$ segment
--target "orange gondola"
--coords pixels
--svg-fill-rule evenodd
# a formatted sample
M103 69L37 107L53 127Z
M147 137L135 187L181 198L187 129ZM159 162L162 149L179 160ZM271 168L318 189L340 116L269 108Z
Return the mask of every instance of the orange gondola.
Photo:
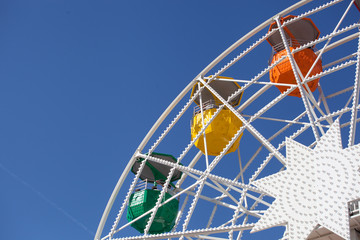
M320 32L316 26L310 18L302 18L283 27L284 32L291 51L301 46L319 38ZM274 83L296 84L296 80L289 59L285 58L272 69L270 71L270 81ZM293 56L303 76L305 77L317 58L317 56L314 51L314 46L307 48L293 54ZM279 31L271 35L267 40L273 48L273 55L271 63L272 64L287 54L286 50ZM320 58L315 65L309 76L310 77L322 72L322 62ZM313 93L317 88L320 77L307 83L309 88ZM281 23L287 22L297 16L290 15L280 19ZM288 95L293 96L301 97L300 90L297 88ZM277 86L281 93L285 92L290 86L281 86ZM276 22L274 22L270 25L269 32L278 27Z

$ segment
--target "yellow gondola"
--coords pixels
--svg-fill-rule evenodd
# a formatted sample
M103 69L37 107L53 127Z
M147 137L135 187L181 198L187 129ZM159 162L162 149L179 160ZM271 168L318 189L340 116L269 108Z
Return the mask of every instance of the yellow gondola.
M216 156L220 154L242 125L242 123L238 117L230 110L226 108L223 108L213 121L209 125L205 130L206 144L206 148L208 155ZM191 124L191 139L193 140L201 130L203 126L203 120L205 125L209 122L219 106L222 104L220 100L215 97L209 90L205 89L201 92L202 105L200 105L200 96L196 97L194 101L197 105L194 110L193 118ZM214 80L208 84L226 100L230 96L236 91L242 88L235 82L230 80L234 78L224 77L218 77L218 80ZM195 142L195 146L205 154L205 146L204 137L200 136ZM225 154L233 152L239 147L239 144L242 134L241 134ZM229 103L233 106L238 106L242 97L242 92ZM198 89L198 85L195 85L192 90L191 96L192 98ZM203 118L201 114L201 107L203 114Z

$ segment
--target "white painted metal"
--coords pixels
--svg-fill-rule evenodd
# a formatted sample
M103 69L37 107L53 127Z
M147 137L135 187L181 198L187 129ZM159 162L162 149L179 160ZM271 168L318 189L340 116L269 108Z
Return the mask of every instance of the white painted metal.
M358 106L359 102L360 82L360 39L359 37L357 56L357 61L355 77L354 88L352 103L351 121L350 126L350 130L348 144L350 146L354 145L355 139L356 124L357 118L357 111L356 107Z
M300 80L298 68L291 52L287 41L285 35L282 25L280 22L279 16L278 15L275 19L279 28L280 34L287 53L287 56L291 65L301 96L305 109L305 110L310 121L311 127L315 136L316 140L319 140L319 135L314 122L314 117L312 113L310 111L309 104L306 98L305 90L302 85L302 81Z
M294 49L291 53L283 32L283 27L304 17L309 17L338 5L342 0L331 0L317 7L310 9L280 26L279 18L317 1L304 0L297 3L264 22L236 42L221 54L193 79L168 107L147 134L133 155L118 181L106 207L98 227L95 240L104 239L248 239L250 230L257 230L276 225L286 225L287 229L281 239L338 239L334 232L346 239L359 240L356 229L360 229L358 203L352 210L350 220L344 212L344 203L360 198L360 181L354 179L360 178L359 173L353 166L360 167L360 161L355 157L338 158L340 163L335 170L336 181L323 177L319 171L327 172L327 177L331 175L325 166L327 162L321 158L316 158L320 151L326 152L331 159L336 148L332 145L334 141L339 146L339 138L332 137L340 134L340 130L334 130L333 120L342 128L349 128L348 135L350 148L337 148L335 156L349 156L360 155L356 133L356 126L360 121L357 112L360 108L359 101L359 48L323 65L323 72L315 76L309 77L310 70L303 76L291 54L313 46L323 44L321 50L317 52L318 59L359 38L357 17L352 24L340 29L343 19L348 16L349 9L354 7L351 0L346 0L347 8L331 32L314 41ZM177 127L184 128L180 120L188 116L193 104L194 99L200 96L205 88L213 94L221 103L214 115L205 121L203 114L204 109L200 101L203 126L195 138L181 149L176 164L146 154L157 150L159 145L167 141L168 134ZM230 81L219 76L233 66L243 64L248 54L267 43L265 39L279 30L288 54L269 66L264 65L262 71L253 74L251 79L236 77L234 81L244 85L225 100L208 84L213 81ZM139 182L140 174L147 161L169 166L171 169L154 207L135 220L127 222L124 218L130 196ZM213 158L196 150L193 157L194 143L199 137L203 137L207 149L205 130L224 108L233 112L243 123L219 155ZM313 217L298 221L286 219L287 215L280 210L274 215L278 220L271 221L275 206L289 207L300 195L291 180L279 181L272 185L267 179L279 179L287 174L295 179L298 173L303 173L305 177L298 177L301 181L305 181L310 186L302 191L313 193L304 206L313 209L303 214L313 213ZM157 211L169 201L181 197L180 203L181 208L177 217L174 229L170 233L149 234L150 226L155 220ZM266 78L270 70L276 67L287 57L290 61L298 84L276 84L269 82ZM345 70L352 70L356 63L355 81L341 87L333 92L327 92L325 87L331 80L331 76ZM121 187L128 190L126 196L119 196L123 201L117 216L109 232L101 238L105 224ZM288 94L296 88L300 89L302 100L298 99L293 115L279 114L277 107L283 106L289 98ZM142 235L130 237L126 234L131 224L147 213L150 217ZM164 203L160 203L175 170L181 171L183 175L176 185L173 196ZM332 207L327 206L321 199L333 200L320 194L326 190L311 185L320 181L325 182L327 194L332 193L341 201L332 203ZM204 223L203 228L193 228L194 215L199 206L208 208L202 219ZM214 173L214 169L227 167L229 162L239 165L232 168L239 171L233 175L219 175ZM316 93L307 92L307 83L320 77L322 88ZM240 149L235 153L225 154L238 137L247 132L246 138L241 140ZM129 172L137 157L145 158L134 178ZM286 192L293 191L288 202L281 202L284 196L277 192L279 184L287 187ZM242 102L236 110L230 103L233 98L244 93ZM224 208L233 212L219 223L219 216ZM273 21L277 21L279 28L267 33L266 30ZM199 84L198 89L190 99L184 101L195 84ZM236 51L241 52L229 62L222 61L230 54ZM255 147L242 147L247 138L252 138ZM297 152L302 153L303 161L297 161L290 157ZM288 90L282 93L277 92L276 86L289 86ZM130 186L124 186L124 180L129 177L133 178ZM251 44L250 40L260 33L264 34ZM175 114L175 118L169 119L175 108L181 110ZM325 216L331 218L333 222L318 220ZM215 71L211 77L204 77L210 71ZM224 65L218 70L213 68L220 63ZM269 169L276 173L267 177ZM264 125L273 130L266 133ZM340 107L336 107L338 99L342 101ZM309 229L320 224L312 233ZM159 136L153 143L149 142L155 136ZM291 154L285 154L284 146L288 150ZM315 205L324 212L314 210ZM177 104L186 102L180 109ZM296 234L292 226L298 226ZM159 133L160 126L166 130ZM333 37L337 37L337 42L332 42ZM336 223L335 219L341 219L341 223ZM279 172L273 169L277 164ZM246 96L246 92L251 92L251 96ZM342 171L341 166L349 166ZM291 169L293 163L299 164ZM295 142L304 141L303 145ZM345 159L350 159L350 166ZM275 202L269 197L276 197ZM187 127L183 132L190 131Z
M204 146L206 162L206 168L210 167L209 166L208 152L207 147L206 135L204 131L203 136ZM205 126L204 118L204 114L202 98L201 91L199 94L199 98L200 108L201 114L202 126ZM198 84L198 88L199 90L201 86L199 82Z

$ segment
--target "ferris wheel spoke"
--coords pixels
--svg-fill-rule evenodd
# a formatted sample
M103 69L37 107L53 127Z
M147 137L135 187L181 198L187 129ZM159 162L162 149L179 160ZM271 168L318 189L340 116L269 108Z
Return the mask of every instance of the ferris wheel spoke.
M237 218L240 212L247 213L244 209L247 209L247 203L244 208L242 205L244 201L245 203L246 199L246 191L244 191L241 195L240 199L238 203L238 205L235 211L234 212L233 216L230 222L231 222L231 226L233 227L236 223ZM233 239L233 231L230 231L228 234L228 238L231 239Z
M332 62L325 65L322 67L325 69L335 65L341 62L344 62L346 60L351 59L357 56L357 53L352 53L354 54L351 54L347 56ZM357 38L358 38L359 34L357 33L356 34L352 34Z
M298 116L291 122L278 131L272 136L268 139L268 141L272 141L272 140L291 126L293 125L293 122L297 122L306 114L305 110L303 113ZM274 155L271 153L269 153L268 160L267 158L255 173L251 179L254 180L260 172L267 164L271 159ZM250 159L247 163L244 168L244 172L246 170L256 157L258 155L262 148L262 146L260 146L255 153ZM305 125L300 129L288 138L294 139L297 136L299 135L307 129L307 128L311 126L308 124L306 125ZM285 146L285 141L283 141L278 147L277 149L279 150ZM325 116L322 120L329 118L329 116ZM320 118L319 121L320 123Z
M219 192L223 194L221 198L216 198L214 199L219 199L220 202L225 196L230 198L236 205L238 202L229 192L230 187L226 190L217 182L209 178L216 186L206 181L205 180L205 185L206 185ZM196 179L197 182L194 184L199 184L201 177L197 177L193 175L191 176ZM235 188L232 189L236 189L239 192L244 192ZM193 184L192 187L194 186Z
M328 115L327 117L331 117L329 116L333 117L340 116L345 113L350 112L352 109L348 107L344 108L343 108ZM358 111L360 109L360 105L358 105L357 107ZM319 120L325 120L321 118L320 118ZM350 124L349 122L346 124Z
M188 201L189 198L189 194L186 194L186 196L184 200L181 208L179 212L175 221L174 227L171 232L175 232L179 224L181 219L184 212L184 210Z
M263 162L258 168L252 176L249 181L250 183L257 178L257 177L264 168L269 162L272 159L273 155L271 152ZM262 146L260 146L252 157L250 158L245 166L243 171L245 171L250 165L256 157L260 152L262 148ZM309 125L305 125L291 136L290 138L292 139L294 138L303 132L311 126ZM273 140L273 139L292 125L292 123L290 123L285 126L279 131L269 138L269 141ZM307 112L304 112L294 119L294 121L297 121L301 119L306 113ZM277 148L278 150L282 149L285 145L285 141L283 141ZM239 174L237 177L238 178Z
M270 207L268 206L272 205L267 202L263 200L262 201L262 197L258 197L254 196L247 191L244 191L240 193L242 194L246 197L255 201L255 202L263 204L265 206ZM262 192L260 196L265 194L263 193Z
M349 108L348 107L353 97L353 94L355 93L352 93L349 98L345 105L344 105L343 109ZM347 112L343 112L339 115L339 119L341 119L341 117L342 117L344 113L345 113ZM349 123L350 125L350 122Z
M249 180L249 183L253 182L259 175L266 166L270 161L274 155L271 153L269 153L266 158L257 169ZM290 139L294 139L309 128L311 126L307 125L307 126L305 125L288 137ZM279 150L285 146L285 141L283 141L278 145L277 149ZM284 165L285 167L285 164Z
M296 63L292 54L286 38L282 24L280 22L280 18L279 16L275 17L275 18L282 41L287 53L287 58L288 58L295 77L296 82L298 86L303 103L313 131L315 139L319 141L319 135L314 122L314 117L309 108L308 102L305 98L305 91L304 89L301 81L299 77L299 74L296 68ZM304 83L303 81L303 84L306 84L306 82Z
M212 211L207 224L206 227L206 228L210 228L211 225L213 220L218 207L218 206L219 205L215 204Z
M243 123L243 124L248 131L257 139L262 143L266 146L265 147L269 149L269 151L274 152L274 155L282 162L284 162L284 156L274 148L271 143L270 143L253 127L251 125L248 121L246 121L244 117L243 117L226 101L212 88L204 81L201 79L199 79L206 87L209 91L213 93L220 101L238 117Z
M304 112L299 115L296 117L290 122L285 126L283 127L269 138L268 137L268 141L272 141L274 139L289 128L295 123L299 122L301 118L303 118L306 114L305 110ZM238 176L243 173L252 163L256 157L257 157L261 150L262 150L263 146L260 146L255 152L252 157L248 160L246 165L244 166L243 171L243 172L240 172L236 179L238 179ZM278 150L282 149L281 148L279 145Z
M346 122L348 123L345 123L339 126L342 128L349 126L350 126L350 122ZM360 118L359 118L356 120L356 124L360 122ZM356 108L359 109L359 108L360 107Z
M237 155L239 164L239 174L241 177L241 181L244 185L245 183L245 181L243 173L243 169L242 165L240 151L238 147L237 151ZM239 179L237 178L236 180L236 178L233 180L237 181Z
M318 117L316 113L312 107L309 107L309 109L314 119L314 123L316 127L317 126L321 133L321 135L324 135L325 133L323 129L323 127L318 121ZM315 106L316 110L317 108L321 114L321 116L325 116L326 114L321 110L316 101L315 102L311 101L310 102L311 97L309 98L310 95L312 95L311 93L309 96L305 90L306 100L309 106L310 106L312 102L314 104L311 106ZM330 123L326 117L326 122L327 120L329 125Z
M311 73L314 68L316 64L321 58L325 50L332 39L332 37L329 37L327 40L327 41L323 47L318 54L316 59L309 70L305 77L305 79L307 79ZM343 21L353 3L352 4L353 0L348 6L344 13L332 32L332 34L335 34Z
M240 240L244 231L242 230L241 229L238 233L238 235L236 239L236 240ZM244 225L247 221L248 217L246 216L243 222Z
M325 41L329 42L332 38L348 32L352 30L356 29L359 27L359 23L354 23L350 25L349 25L338 30L328 34L320 38L301 47L294 50L295 51L298 49L317 44ZM345 37L331 44L326 44L319 50L315 52L317 56L319 56L321 52L323 54L345 43L355 39L358 35L358 32L353 34Z
M257 218L259 218L262 216L258 214L262 214L263 212L262 210L258 210L248 209L247 206L243 206L243 204L246 198L247 194L245 191L240 198L236 209L231 220L230 219L231 225L232 226L234 226L236 222L236 220L239 214L240 213L253 216ZM256 201L262 201L261 199L257 198L256 197Z
M324 106L326 113L326 115L330 114L330 110L328 105L327 100L321 87L320 83L319 82L318 87L319 91L320 99ZM331 118L327 118L327 121L330 122L331 125L333 123L333 119Z
M301 85L303 90L305 85L306 91L303 91L304 97L304 101L306 101L307 105L308 106L310 106L312 104L319 112L323 117L325 114L322 110L319 105L316 101L314 96L307 83L305 80L312 71L312 70L316 65L316 60L312 65L312 66L308 72L307 73L306 77L304 77L299 67L294 58L293 59L293 63L295 67L294 73L296 71L298 74L299 82L303 83L305 84ZM309 110L311 113L314 119L315 120L312 121L317 122L317 118L318 118L313 108L309 108ZM323 129L321 125L317 125L323 136L324 132Z
M320 77L323 77L335 72L351 66L355 64L356 64L356 60L349 60L349 61L339 64L331 68L327 69L321 73L307 79L306 82L308 82Z
M272 204L270 204L262 200L262 197L257 197L251 194L245 189L244 191L240 191L232 186L232 187L229 187L229 189L232 188L231 189L236 191L243 195L240 196L244 196L244 200L243 198L245 204L245 208L247 208L247 202L246 198L252 199L253 200L257 202L257 203L261 203L266 206L268 207ZM220 196L215 198L215 199L219 199L221 200L226 196L222 195ZM260 195L262 196L265 194L263 193Z
M225 240L228 238L211 237L213 236L204 235L203 235L196 236L200 239L204 239L215 240Z
M186 217L182 227L182 231L184 232L187 228L198 201L204 186L206 179L206 177L202 178L199 184L196 192L194 196L194 198L189 209ZM179 239L179 240L183 240L184 236L183 234Z
M224 189L219 183L211 179L210 179L218 188L217 190L224 194L224 195L228 197L236 204L238 204L238 202L229 192L229 190Z
M287 123L293 125L295 124L300 125L309 125L311 124L307 122L303 122L292 120L281 119L269 117L257 117L257 119L267 120L269 121L276 122L280 122ZM254 115L241 114L245 117L250 118L254 117ZM326 114L323 115L326 116Z
M346 88L331 94L326 96L325 98L328 99L332 98L345 93L350 91L354 89L353 88L355 87L351 86L347 88Z
M356 120L357 122L357 107L359 102L360 82L360 72L359 74L360 68L360 36L358 42L357 61L356 66L355 77L353 93L352 107L351 116L351 120L349 133L348 146L353 146L355 142Z
M307 103L308 107L309 106L312 104L313 108L309 107L309 109L314 119L314 122L317 122L318 118L314 110L314 106L316 108L321 115L322 116L326 115L320 107L318 103L316 101L314 96L307 83L305 83L301 86L305 86L306 90L307 91L303 91L304 95L304 98ZM303 83L305 79L299 67L295 60L296 59L293 59L296 70L299 75L298 76L301 83ZM322 126L318 124L315 125L320 129L322 135L324 135L324 132ZM312 66L308 72L307 75L308 76L311 72L316 63L315 61L312 65ZM328 123L331 124L330 120Z
M258 198L251 206L249 209L249 211L253 211L259 203L263 203L265 202L261 199L265 196L265 194L261 194ZM246 215L244 219L243 224L246 224L248 217L245 212L242 212L242 213L236 216L236 220L239 219L245 215ZM231 223L232 223L233 219L230 220L221 225L222 227L226 226ZM266 206L270 206L267 202L266 205ZM258 212L261 213L264 211L262 210L260 211Z
M207 147L206 135L204 131L203 134L203 138L205 154L206 166L207 169L209 167L209 163ZM205 126L204 117L203 105L201 91L199 91L199 99L201 115L202 126ZM199 82L198 85L199 90L201 86Z
M216 204L220 206L225 207L229 209L234 210L236 209L236 205L233 205L226 202L209 197L208 196L199 194L198 197L198 199L201 199L213 204ZM197 196L195 195L197 194L192 191L186 191L184 192L192 196Z
M319 93L319 101L318 101L321 106L321 102L322 103L325 109L326 114L324 115L327 116L330 114L331 114L330 109L328 104L327 99L324 94L320 84L318 85ZM327 125L322 125L323 127L328 128L332 125L334 121L333 120L331 117L325 117L325 121L329 124ZM321 124L322 121L319 121L319 117L317 120L317 124Z

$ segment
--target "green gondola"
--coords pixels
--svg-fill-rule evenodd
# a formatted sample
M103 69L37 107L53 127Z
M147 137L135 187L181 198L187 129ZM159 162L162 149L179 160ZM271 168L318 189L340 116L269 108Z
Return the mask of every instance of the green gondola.
M165 181L171 169L171 167L151 161L147 161L145 166L140 175L140 179L154 184L154 189L138 189L130 196L129 205L127 211L127 220L130 222L152 209L155 206L161 191L156 188L157 182L161 181ZM152 224L149 230L149 234L158 234L171 231L175 224L175 221L178 213L179 203L178 199L174 198L158 209ZM141 233L144 233L148 221L151 215L151 212L130 225ZM175 163L178 161L171 155L152 152L151 156ZM132 167L132 171L135 175L139 168L141 163L145 159L141 158L138 158ZM175 188L173 182L181 178L182 172L175 170L170 185ZM173 196L168 192L166 192L161 202L164 202Z

